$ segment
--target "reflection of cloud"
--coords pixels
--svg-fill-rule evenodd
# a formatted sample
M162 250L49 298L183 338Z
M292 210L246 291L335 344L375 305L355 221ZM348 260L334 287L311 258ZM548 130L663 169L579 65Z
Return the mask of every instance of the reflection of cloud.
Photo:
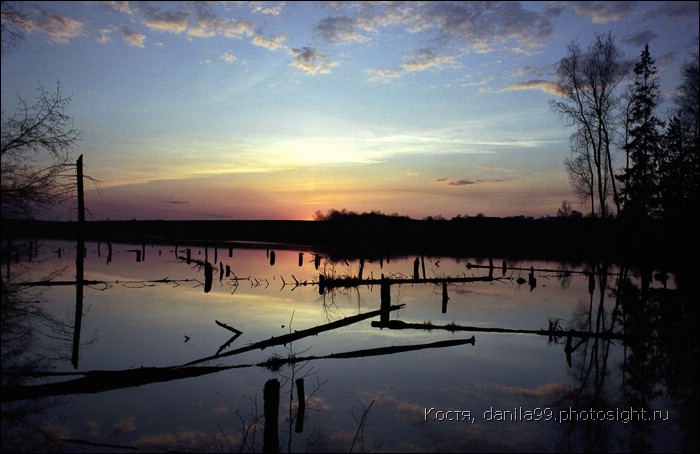
M137 427L134 416L133 417L125 418L120 420L116 422L112 425L112 432L115 434L124 434L136 431Z
M230 408L228 406L224 405L221 405L213 409L213 413L218 416L220 416L230 412Z
M323 52L309 47L305 47L298 49L290 49L289 53L294 57L293 61L291 65L311 75L319 74L327 74L331 73L331 68L338 64L334 62L331 62Z
M210 435L201 431L185 431L174 434L169 433L143 437L137 439L134 443L137 447L156 450L171 450L176 446L181 446L187 449L199 449L203 446L207 446L211 441Z
M561 382L553 383L546 384L537 388L506 387L504 386L493 386L493 388L501 390L514 395L530 398L550 398L559 396L570 390L570 386L568 384Z

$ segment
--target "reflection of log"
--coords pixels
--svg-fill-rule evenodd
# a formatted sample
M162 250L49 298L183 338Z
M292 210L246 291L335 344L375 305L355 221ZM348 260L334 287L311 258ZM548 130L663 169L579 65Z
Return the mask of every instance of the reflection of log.
M184 367L180 366L170 367L154 367L113 371L92 371L81 373L36 373L32 376L46 376L83 375L83 377L68 381L26 386L20 385L4 385L1 397L4 402L72 394L90 394L125 388L200 376L231 369L255 367L278 368L285 364L291 364L320 359L333 359L354 358L383 355L434 348L439 348L469 344L475 345L475 336L468 339L441 341L432 343L385 347L339 353L322 356L299 357L293 356L286 358L277 357L261 363L231 366L207 367Z
M510 278L495 278L491 276L487 276L469 277L465 276L461 277L446 277L421 279L407 278L383 278L379 279L373 278L363 279L359 279L351 277L339 278L331 278L323 275L319 275L319 292L322 293L321 289L346 288L368 285L378 285L385 284L389 285L402 284L408 284L431 283L435 284L450 283L488 282L508 279Z
M562 337L567 336L582 338L619 339L624 339L628 337L623 334L615 333L600 333L584 331L570 330L536 330L495 328L468 326L461 326L456 324L440 325L434 325L431 323L409 323L398 320L391 320L385 323L374 321L370 325L374 327L392 329L413 329L432 330L441 329L449 331L485 332L494 333L531 334Z
M264 392L264 434L263 453L276 453L279 451L278 436L278 422L280 382L276 379L270 379L265 383Z
M302 433L305 415L305 402L304 381L303 377L296 380L297 397L298 403L295 430L296 433Z
M220 355L216 355L195 360L185 364L182 366L188 366L241 353L258 349L262 350L268 347L278 345L283 345L300 339L327 331L350 325L366 319L381 315L382 310L377 310L349 317L333 322L326 324L276 337L271 337L270 339L258 342ZM392 306L387 310L394 311L404 307L404 304Z
M205 276L204 292L207 293L211 291L213 280L213 266L208 261L204 261L204 278Z

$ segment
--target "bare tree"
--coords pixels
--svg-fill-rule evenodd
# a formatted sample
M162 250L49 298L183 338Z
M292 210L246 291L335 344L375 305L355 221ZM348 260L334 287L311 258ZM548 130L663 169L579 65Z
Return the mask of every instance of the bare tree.
M568 46L568 55L560 61L558 70L559 88L565 99L561 101L550 100L550 107L568 121L569 125L579 127L578 134L583 134L593 171L593 181L599 214L603 217L609 216L607 200L611 197L619 213L620 203L614 175L612 154L613 140L619 100L615 93L616 88L623 79L626 71L621 61L623 54L615 45L612 37L609 33L605 35L597 35L587 52L583 53L575 41ZM582 138L575 137L579 142Z
M566 158L564 164L568 174L570 183L575 193L581 202L590 202L591 216L595 216L595 177L594 164L591 147L587 135L583 129L579 128L570 138L572 158Z
M3 52L21 41L24 35L31 25L31 19L26 15L18 10L15 6L15 2L3 1L0 4L1 29L2 43L2 50Z
M14 113L8 116L2 111L1 144L0 154L1 168L1 192L0 205L2 218L30 217L39 208L62 202L74 196L75 182L68 178L74 178L74 172L68 172L74 165L70 159L71 149L79 139L82 133L73 127L72 119L64 112L71 98L62 96L59 83L54 94L50 93L42 86L38 87L35 103L31 105L21 98Z

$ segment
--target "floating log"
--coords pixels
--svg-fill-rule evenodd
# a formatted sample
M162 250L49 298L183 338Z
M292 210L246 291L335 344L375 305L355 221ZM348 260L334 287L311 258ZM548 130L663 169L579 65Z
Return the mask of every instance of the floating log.
M584 331L570 330L534 330L518 329L496 328L469 326L461 326L456 324L440 325L434 325L431 323L410 323L397 320L391 320L387 322L375 321L371 322L372 327L392 329L411 329L434 330L440 329L450 331L482 332L497 333L526 334L561 337L568 336L580 338L594 338L616 340L622 340L630 337L623 334L615 333L600 333Z
M35 373L30 376L37 377L50 377L73 375L82 375L81 378L59 382L36 385L11 385L3 386L2 402L7 402L53 396L76 394L91 394L131 387L186 378L201 376L226 370L255 367L261 367L278 369L282 365L321 359L344 359L393 354L424 349L439 348L469 344L475 345L475 336L468 339L442 341L431 343L384 347L331 354L323 356L315 356L301 357L293 356L286 358L277 357L261 363L229 366L211 366L185 367L181 366L167 367L153 367L112 371L95 371L66 373L56 372Z
M268 347L278 345L285 345L291 342L327 331L350 325L366 319L381 315L382 310L374 310L366 313L348 317L326 324L276 337L271 337L270 339L258 342L223 354L211 356L192 361L185 364L182 366L188 366L241 353L258 349L263 350ZM403 308L406 305L402 304L400 305L392 306L387 310L392 311Z

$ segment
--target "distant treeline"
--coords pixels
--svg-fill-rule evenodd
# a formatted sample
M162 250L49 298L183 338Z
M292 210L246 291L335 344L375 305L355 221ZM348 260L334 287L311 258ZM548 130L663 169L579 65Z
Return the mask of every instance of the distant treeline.
M313 248L333 256L352 258L392 257L418 254L438 256L560 260L569 262L604 261L634 265L646 264L669 269L691 266L698 267L698 225L692 222L649 220L645 222L614 219L558 217L535 219L522 217L496 218L482 216L432 220L415 220L404 216L384 215L376 212L359 214L338 212L322 221L99 221L87 222L85 230L86 240L132 243L195 244L224 245L234 241L280 243ZM5 220L2 229L3 240L14 238L34 238L75 239L76 222L18 221Z

